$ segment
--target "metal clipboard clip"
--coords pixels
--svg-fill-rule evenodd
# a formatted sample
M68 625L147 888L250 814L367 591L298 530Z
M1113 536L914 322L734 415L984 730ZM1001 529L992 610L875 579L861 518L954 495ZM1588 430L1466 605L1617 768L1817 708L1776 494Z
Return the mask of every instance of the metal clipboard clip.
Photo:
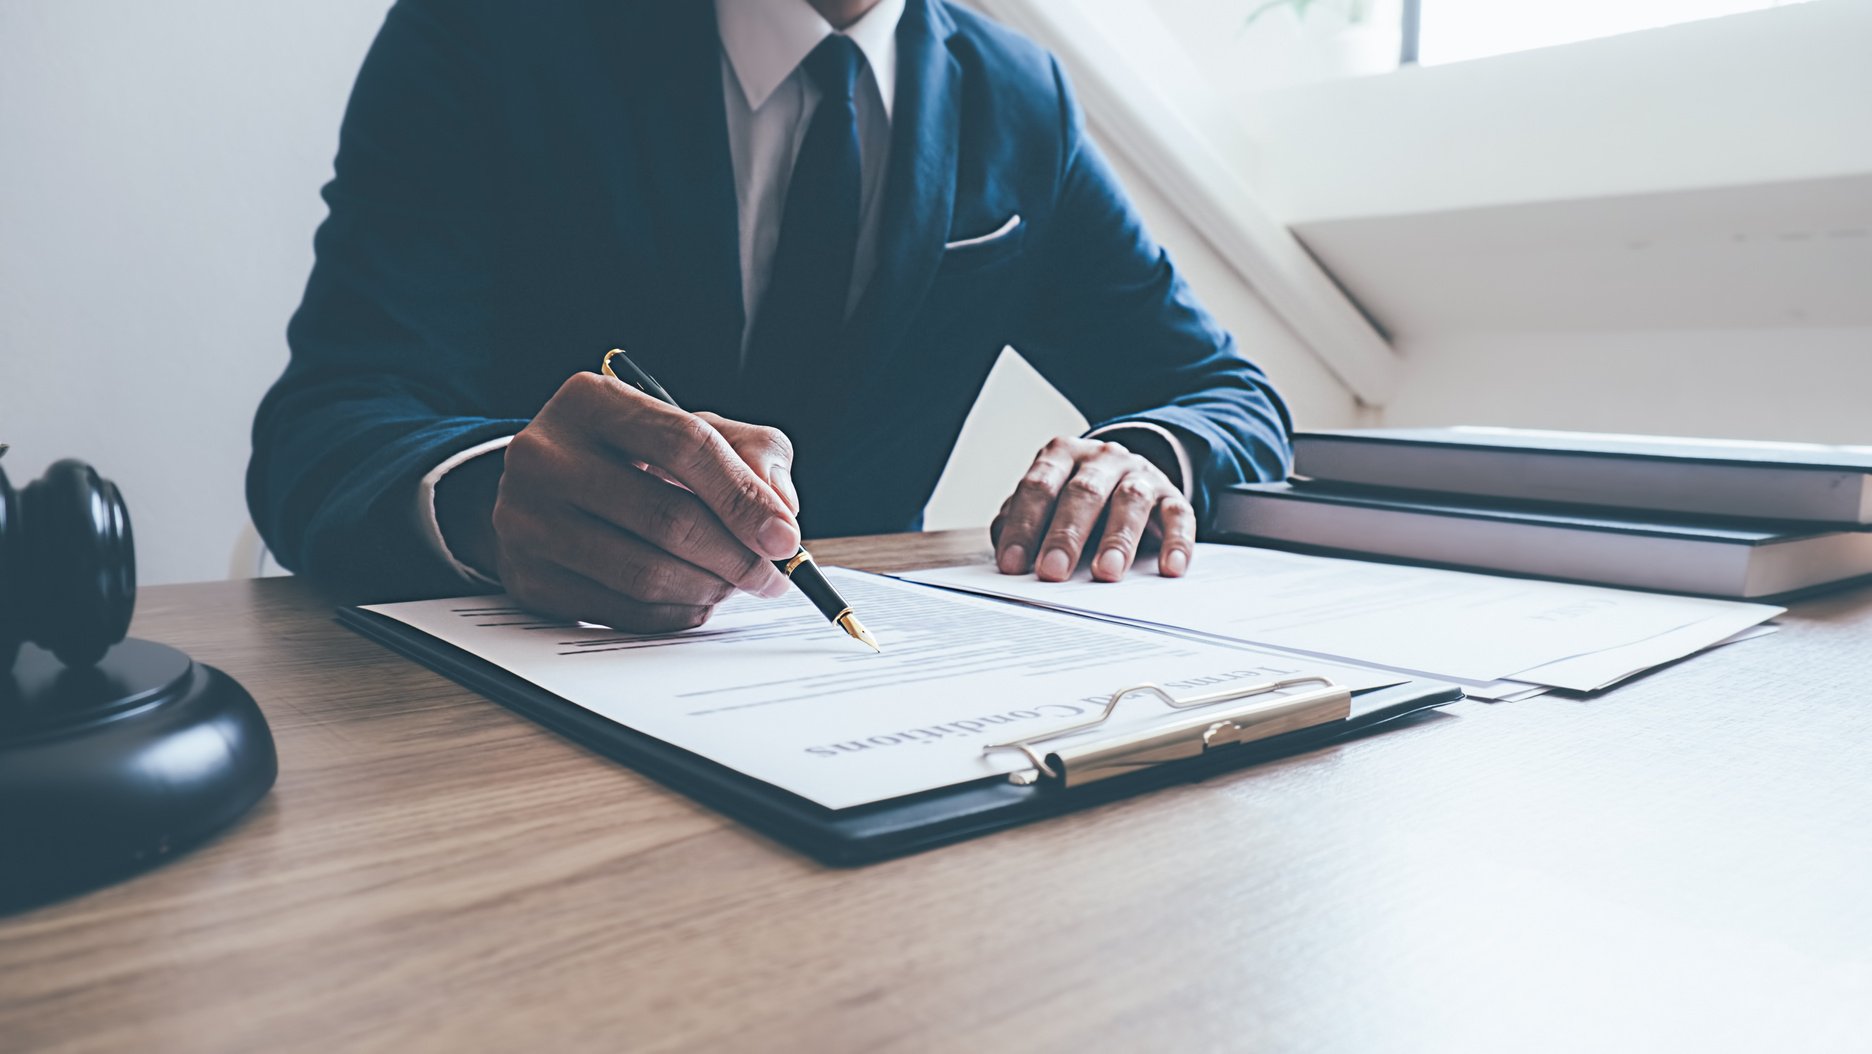
M1155 683L1133 685L1113 693L1097 716L1037 736L986 745L983 753L1007 749L1022 751L1034 767L1009 774L1010 782L1029 785L1047 777L1071 787L1169 762L1201 756L1213 747L1254 741L1350 717L1351 691L1323 676L1300 676L1256 683L1180 700ZM1207 711L1121 735L1057 745L1049 751L1040 745L1069 737L1106 722L1123 698L1141 691L1156 695L1170 709ZM1310 691L1260 698L1276 691L1308 684L1321 685Z

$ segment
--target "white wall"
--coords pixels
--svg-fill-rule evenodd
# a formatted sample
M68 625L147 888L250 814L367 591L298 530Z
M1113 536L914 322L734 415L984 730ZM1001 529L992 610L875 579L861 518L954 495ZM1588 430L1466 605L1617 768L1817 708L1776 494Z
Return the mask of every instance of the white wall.
M1255 94L1218 83L1258 149L1237 158L1265 201L1289 223L1822 178L1872 172L1872 63L1865 54L1872 37L1872 0L1818 1L1515 54Z
M316 191L328 176L340 115L353 77L387 5L386 0L171 0L6 0L0 9L0 372L0 440L13 444L4 466L18 485L59 456L83 456L120 484L130 505L144 583L222 577L246 518L242 484L253 408L286 359L284 328L312 263L311 236L324 211Z
M302 291L344 101L388 0L169 0L5 0L0 10L0 282L0 441L14 444L4 466L19 484L59 456L83 456L120 484L132 509L143 583L222 577L247 518L242 487L252 410L285 361L284 326ZM1022 363L1008 361L996 373L929 511L930 526L984 525L1044 438L1083 427L1076 414ZM1158 232L1250 351L1284 385L1303 420L1322 426L1350 423L1351 401L1174 211L1146 193L1143 205Z
M1467 333L1400 340L1400 349L1410 363L1403 388L1383 412L1384 425L1424 426L1460 423L1597 431L1856 444L1872 441L1872 328L1811 328L1783 330L1722 329L1591 333Z
M1388 331L1403 337L1484 331L1593 332L1686 329L1776 329L1872 325L1872 174L1527 203L1297 224L1294 230Z
M1265 4L1264 0L1129 0L1150 10L1169 28L1186 53L1190 64L1242 91L1251 92L1396 70L1402 43L1403 0L1341 0L1337 2Z
M1254 149L1235 158L1296 233L1390 334L1405 363L1401 385L1379 414L1385 425L1477 423L1858 443L1872 439L1872 67L1863 54L1872 34L1870 0L1816 0L1810 3L1488 59L1236 98Z

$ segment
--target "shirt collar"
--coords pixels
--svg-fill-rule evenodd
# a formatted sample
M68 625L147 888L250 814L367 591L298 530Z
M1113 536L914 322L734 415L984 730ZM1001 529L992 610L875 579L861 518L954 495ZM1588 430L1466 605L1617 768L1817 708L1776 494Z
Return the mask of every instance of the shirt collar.
M724 51L751 109L758 110L779 86L823 39L836 31L806 0L714 0L718 28ZM894 98L896 63L896 29L905 8L905 0L883 0L843 31L863 53L877 85L886 118L890 115Z

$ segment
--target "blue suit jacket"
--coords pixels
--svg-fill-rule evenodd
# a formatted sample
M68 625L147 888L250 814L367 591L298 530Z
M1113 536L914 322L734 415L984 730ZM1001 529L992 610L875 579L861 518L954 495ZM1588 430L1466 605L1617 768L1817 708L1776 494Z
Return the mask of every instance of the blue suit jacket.
M737 219L712 4L701 0L400 0L389 13L351 96L306 295L288 330L292 362L258 409L248 483L250 509L262 535L285 566L385 596L440 592L459 586L423 541L412 514L419 478L455 450L520 429L567 377L622 345L688 407L735 414L751 401L736 380L742 328ZM1085 135L1079 110L1053 57L1004 28L938 0L911 0L899 28L899 69L877 270L850 322L847 345L829 351L819 403L767 414L795 439L802 526L810 537L914 529L993 361L1011 344L1098 425L1138 418L1178 434L1191 454L1198 516L1220 486L1283 476L1289 455L1287 413L1265 379L1193 298ZM993 232L1015 213L1024 221L1002 239L945 252L944 243Z

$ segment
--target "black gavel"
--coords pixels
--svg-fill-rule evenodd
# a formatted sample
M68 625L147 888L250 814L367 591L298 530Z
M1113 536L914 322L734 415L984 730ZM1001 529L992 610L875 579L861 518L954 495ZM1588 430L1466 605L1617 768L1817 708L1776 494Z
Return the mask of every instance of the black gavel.
M22 641L44 646L68 667L95 665L113 645L125 638L134 608L136 582L133 537L127 509L117 487L81 460L67 459L53 463L41 477L16 490L0 469L0 672L10 667Z
M267 792L277 775L277 760L269 728L250 695L233 679L169 646L127 637L137 589L130 518L118 488L82 461L67 459L17 491L0 471L0 916L129 876L202 842L232 823Z

